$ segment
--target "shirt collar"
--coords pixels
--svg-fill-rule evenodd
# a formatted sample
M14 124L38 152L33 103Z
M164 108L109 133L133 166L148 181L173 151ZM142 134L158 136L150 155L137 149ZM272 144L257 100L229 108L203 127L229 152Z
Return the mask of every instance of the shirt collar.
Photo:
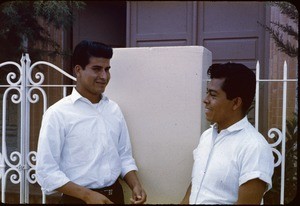
M76 89L75 87L74 87L70 96L71 98L72 103L74 104L77 100L81 99L84 100L82 99L88 100L80 94ZM102 99L99 101L104 100L102 101L107 101L108 99L103 93L102 95Z
M246 116L234 124L223 130L227 130L229 132L237 131L243 129L248 122L247 116ZM211 125L212 128L216 129L218 128L217 123L213 123L215 124Z
M228 131L231 132L241 130L245 127L248 122L247 116L246 116L239 121L227 128Z

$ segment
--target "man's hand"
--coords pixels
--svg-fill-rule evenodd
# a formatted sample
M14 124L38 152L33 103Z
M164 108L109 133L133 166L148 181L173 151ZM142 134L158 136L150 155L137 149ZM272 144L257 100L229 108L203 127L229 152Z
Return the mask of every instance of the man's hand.
M107 197L97 192L93 191L92 191L85 197L84 201L88 204L114 204L114 203L110 201Z
M130 199L131 203L134 204L143 204L146 200L147 196L145 191L143 189L141 185L135 172L136 171L131 171L127 173L124 178L125 181L131 189L132 191L132 196Z
M130 199L131 203L134 204L143 204L146 200L147 195L146 194L142 187L140 186L135 186L132 191L132 197Z

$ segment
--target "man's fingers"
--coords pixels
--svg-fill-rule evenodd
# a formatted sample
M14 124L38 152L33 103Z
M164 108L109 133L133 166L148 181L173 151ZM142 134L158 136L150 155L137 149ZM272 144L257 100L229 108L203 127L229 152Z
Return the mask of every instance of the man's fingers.
M142 196L138 195L139 196L135 196L135 198L130 198L131 203L135 204L139 204L142 203Z

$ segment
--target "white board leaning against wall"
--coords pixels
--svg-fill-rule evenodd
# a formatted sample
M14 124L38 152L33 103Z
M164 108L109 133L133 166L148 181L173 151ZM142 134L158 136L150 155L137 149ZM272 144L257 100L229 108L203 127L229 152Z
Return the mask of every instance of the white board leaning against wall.
M105 93L109 98L117 102L122 110L128 125L133 151L133 155L139 169L138 176L148 196L146 204L178 204L183 197L190 182L193 160L192 152L196 147L200 138L201 126L202 88L204 84L202 78L211 64L211 52L200 46L179 46L177 47L127 48L115 48L113 57L111 61L111 79ZM130 204L129 200L131 193L124 183L125 202Z

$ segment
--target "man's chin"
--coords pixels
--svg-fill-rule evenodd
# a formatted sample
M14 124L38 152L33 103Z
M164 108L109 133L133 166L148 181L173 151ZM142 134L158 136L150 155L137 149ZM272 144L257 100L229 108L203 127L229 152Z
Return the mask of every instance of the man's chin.
M213 120L208 116L206 114L206 119L209 123L210 122Z
M105 89L101 89L97 91L97 95L98 94L100 95L105 92Z

